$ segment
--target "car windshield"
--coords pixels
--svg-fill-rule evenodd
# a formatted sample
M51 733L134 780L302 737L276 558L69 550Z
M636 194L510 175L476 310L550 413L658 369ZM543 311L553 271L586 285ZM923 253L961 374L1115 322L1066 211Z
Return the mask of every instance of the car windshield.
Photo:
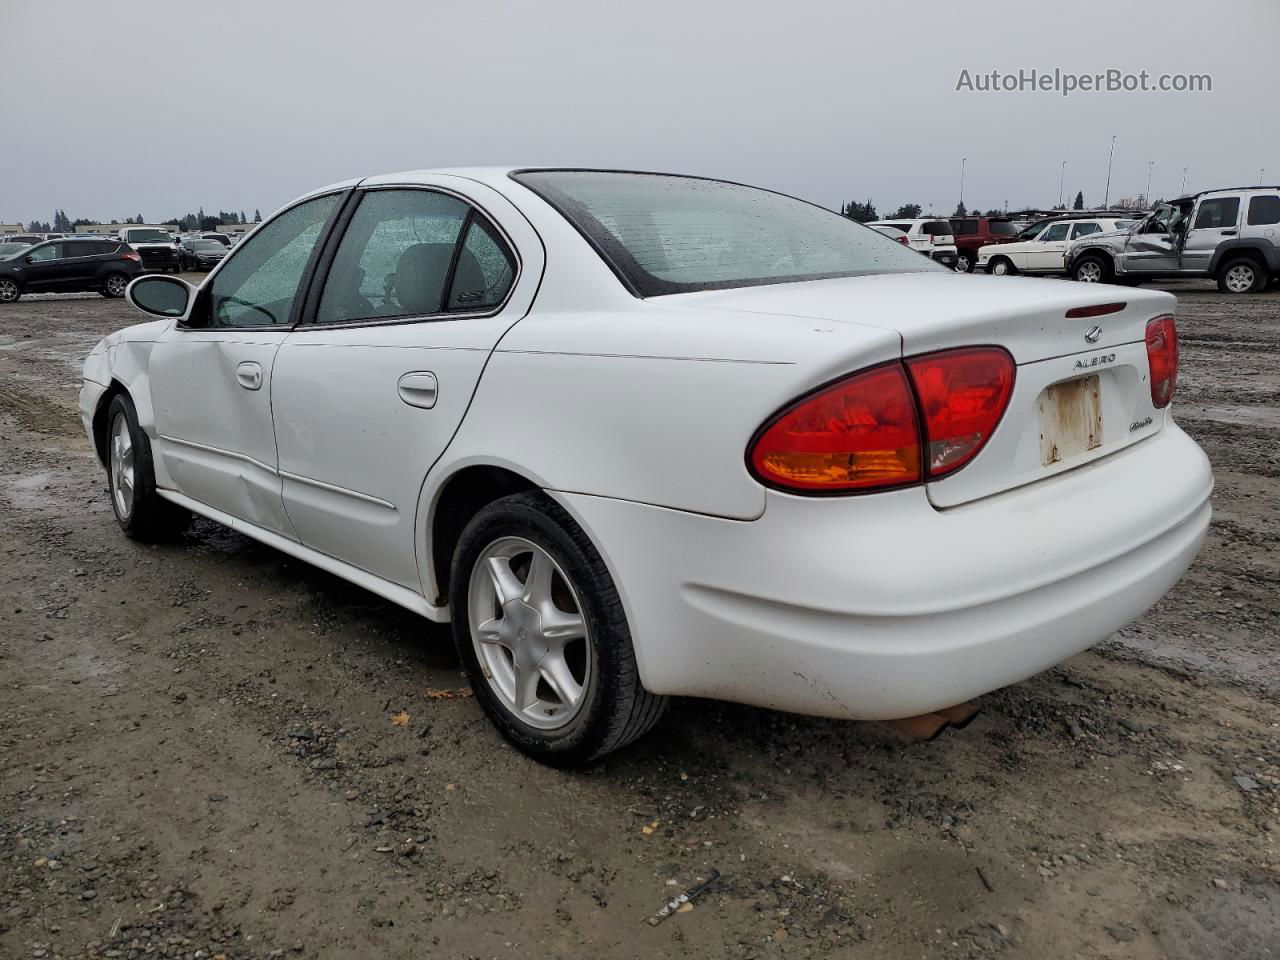
M193 249L200 251L214 251L219 252L225 249L223 244L217 241L211 240L197 240L192 243Z
M560 170L520 172L513 177L546 199L581 232L632 291L641 297L828 278L944 269L873 230L824 208L765 190L725 182L670 175Z
M1017 233L1018 240L1033 240L1053 219L1042 219L1025 227Z
M132 243L153 242L171 242L170 236L164 231L156 229L151 229L147 230L131 230L127 232L128 241Z
M23 243L4 243L0 245L0 258L9 258L27 249L30 245Z

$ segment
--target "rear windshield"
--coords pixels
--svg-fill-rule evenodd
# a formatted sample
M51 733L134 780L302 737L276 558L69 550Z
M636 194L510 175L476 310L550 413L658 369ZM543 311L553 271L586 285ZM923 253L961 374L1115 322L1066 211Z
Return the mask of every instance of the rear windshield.
M1016 225L1011 220L988 220L990 234L996 236L1012 236L1016 235L1017 231Z
M921 230L925 235L938 236L949 236L953 235L952 227L950 223L946 221L932 221L922 224Z
M724 182L669 175L565 170L519 172L513 177L545 198L583 234L632 291L642 297L785 282L941 269L917 253L852 220L818 206L764 190Z
M954 235L960 236L969 235L976 235L979 231L979 222L971 220L953 220L951 223Z

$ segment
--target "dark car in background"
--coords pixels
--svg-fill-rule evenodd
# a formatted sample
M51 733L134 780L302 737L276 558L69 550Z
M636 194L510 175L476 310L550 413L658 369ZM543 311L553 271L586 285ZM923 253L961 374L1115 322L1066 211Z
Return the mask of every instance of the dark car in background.
M224 259L231 247L217 239L195 236L182 239L180 251L182 269L209 271Z
M1017 238L1018 229L1011 217L998 217L973 216L950 218L957 250L957 261L955 270L966 273L972 272L978 258L978 251L982 246L1010 242Z
M129 282L143 272L141 256L127 244L118 240L60 239L36 244L0 259L0 304L15 302L25 293L97 292L110 298L122 297Z

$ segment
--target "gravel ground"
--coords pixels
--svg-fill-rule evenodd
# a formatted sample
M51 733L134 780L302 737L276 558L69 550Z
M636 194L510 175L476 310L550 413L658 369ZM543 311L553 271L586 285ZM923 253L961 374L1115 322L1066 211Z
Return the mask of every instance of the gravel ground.
M125 303L93 297L29 298L0 310L0 827L0 957L772 957L949 958L991 957L1256 958L1280 956L1280 667L1274 654L1280 626L1280 294L1227 299L1203 284L1177 284L1184 357L1176 416L1206 448L1217 473L1214 524L1200 559L1170 596L1140 621L1058 669L980 699L983 714L967 729L922 745L879 725L830 722L700 701L678 702L650 738L584 772L568 774L535 766L501 743L468 695L446 633L354 587L205 521L197 521L179 545L139 546L116 532L99 469L74 413L80 359L102 334L138 319ZM715 869L721 876L690 910L651 927L644 918Z

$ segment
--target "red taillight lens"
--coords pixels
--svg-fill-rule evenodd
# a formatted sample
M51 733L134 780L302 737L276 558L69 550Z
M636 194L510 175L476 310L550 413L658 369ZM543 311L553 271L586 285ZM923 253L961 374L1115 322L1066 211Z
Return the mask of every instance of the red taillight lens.
M131 250L122 254L122 258L134 261L141 261L141 257L139 253Z
M1015 365L1011 356L1003 349L991 347L949 350L905 360L919 398L925 426L926 471L929 478L937 478L960 468L978 453L995 430L1007 407L1014 383Z
M1171 314L1150 319L1146 327L1145 339L1149 363L1151 396L1154 407L1163 408L1169 404L1175 392L1179 357L1179 348L1175 320Z
M910 246L910 241L907 235L902 236L897 238L899 242L903 245Z
M895 362L851 376L813 394L785 409L764 427L750 449L749 461L756 475L768 485L806 492L852 492L911 484L921 482L919 429L914 399L902 364Z

